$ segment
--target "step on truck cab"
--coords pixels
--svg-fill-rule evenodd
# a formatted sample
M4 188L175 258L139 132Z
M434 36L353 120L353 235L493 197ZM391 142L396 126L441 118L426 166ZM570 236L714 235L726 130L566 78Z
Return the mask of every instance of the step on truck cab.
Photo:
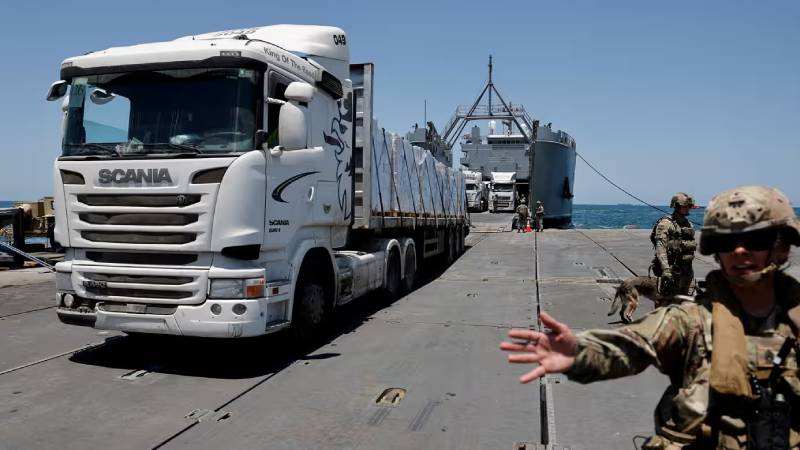
M392 297L412 288L419 271L434 257L450 262L465 248L466 222L463 176L434 160L430 153L379 127L373 116L374 67L370 64L350 65L348 36L342 29L327 26L277 25L193 35L171 41L112 48L66 59L61 66L61 79L50 86L48 100L61 100L63 115L62 153L54 164L55 240L66 249L65 260L57 265L57 314L62 322L127 332L234 338L261 335L293 326L302 333L315 331L332 309L379 288Z
M490 199L492 212L511 212L515 211L516 205L516 172L491 172L492 181L491 182Z

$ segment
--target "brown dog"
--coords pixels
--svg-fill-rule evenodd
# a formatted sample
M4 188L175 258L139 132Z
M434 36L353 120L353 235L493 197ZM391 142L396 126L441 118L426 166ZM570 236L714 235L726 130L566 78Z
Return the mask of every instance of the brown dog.
M624 323L628 323L632 321L633 314L638 306L639 295L642 295L650 299L654 302L656 307L665 306L673 297L663 297L658 292L657 285L658 279L654 277L642 276L628 277L619 285L609 311L607 315L610 316L619 310L620 318Z

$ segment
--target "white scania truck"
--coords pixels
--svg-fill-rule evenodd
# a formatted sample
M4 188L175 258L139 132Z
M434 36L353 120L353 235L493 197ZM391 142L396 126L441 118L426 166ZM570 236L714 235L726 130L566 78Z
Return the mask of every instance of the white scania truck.
M465 181L467 205L469 210L481 212L488 210L489 198L488 184L483 182L481 172L464 170L463 173Z
M492 204L492 212L500 212L515 211L516 205L516 172L491 172L491 181L490 200Z
M49 87L48 100L63 99L63 150L54 167L55 238L66 250L65 260L57 265L57 313L62 322L127 332L222 337L257 336L293 326L301 335L314 332L334 308L379 288L392 297L412 288L419 270L434 256L451 263L463 249L467 231L463 175L434 160L430 153L379 127L373 117L373 65L350 65L348 36L339 28L320 26L278 25L189 36L172 41L108 49L70 58L61 64L61 79Z

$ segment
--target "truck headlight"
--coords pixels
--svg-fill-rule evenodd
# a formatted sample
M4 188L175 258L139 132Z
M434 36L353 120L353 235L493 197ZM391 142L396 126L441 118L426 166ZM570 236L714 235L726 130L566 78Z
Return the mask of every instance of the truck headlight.
M210 279L209 298L229 299L254 298L259 298L264 297L265 291L265 279L263 278L237 279Z

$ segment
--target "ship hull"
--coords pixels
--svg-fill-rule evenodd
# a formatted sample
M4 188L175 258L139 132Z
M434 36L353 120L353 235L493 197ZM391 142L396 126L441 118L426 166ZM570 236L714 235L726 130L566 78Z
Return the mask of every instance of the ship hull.
M549 228L565 228L570 227L572 222L573 194L576 154L575 148L559 141L537 140L535 147L534 156L533 199L542 201L545 209L544 227ZM536 206L534 202L532 209Z

